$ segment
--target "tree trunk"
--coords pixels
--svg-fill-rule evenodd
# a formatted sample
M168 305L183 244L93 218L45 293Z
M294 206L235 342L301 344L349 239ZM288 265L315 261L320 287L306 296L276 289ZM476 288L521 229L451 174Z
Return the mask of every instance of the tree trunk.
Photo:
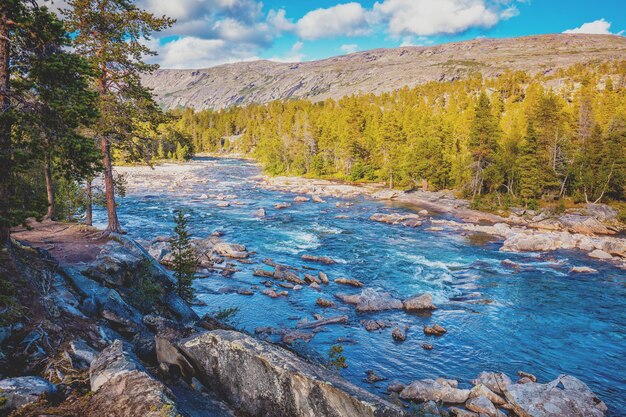
M87 201L85 213L85 225L90 226L92 226L92 207L93 203L92 190L92 179L93 178L89 177L86 182L86 187Z
M46 216L47 219L54 220L55 212L55 199L52 179L51 162L50 154L46 154L45 158L45 162L44 169L45 173L46 187L48 203L48 208Z
M122 233L122 230L118 220L116 209L113 175L110 144L108 140L103 136L101 139L101 150L103 157L104 172L103 173L105 185L106 207L107 208L108 222L107 231L117 233Z
M10 53L8 19L5 1L0 2L0 3L0 180L0 246L10 246L10 235L9 208L11 193L9 181L12 175L11 156L11 122L9 92L9 51Z

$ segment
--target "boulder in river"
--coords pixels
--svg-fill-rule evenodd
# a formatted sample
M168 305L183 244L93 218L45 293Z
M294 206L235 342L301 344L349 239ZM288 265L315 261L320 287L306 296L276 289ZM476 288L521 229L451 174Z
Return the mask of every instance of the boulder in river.
M362 323L365 329L370 332L375 331L381 330L383 329L391 326L391 323L381 320L363 320Z
M266 217L266 210L263 208L259 208L255 213L254 215L257 217L262 218Z
M297 196L292 200L297 203L309 202L310 200L310 198L302 196Z
M562 375L552 382L545 384L534 383L518 384L510 384L504 394L507 400L512 406L515 413L522 416L529 415L535 417L559 417L563 416L580 417L603 417L607 410L606 406L583 382L572 376Z
M482 384L490 390L498 394L504 394L505 391L512 383L511 379L506 375L502 373L481 372L477 378L470 382L475 385Z
M338 294L335 296L347 304L352 304L356 305L356 312L372 312L398 309L402 309L402 302L396 298L392 297L389 293L378 291L369 288L364 290L359 294L352 295Z
M497 410L493 403L485 396L479 396L477 397L471 398L467 401L465 405L468 410L475 412L482 416L483 415L490 417L497 417Z
M334 264L337 262L335 260L329 257L325 256L318 256L305 254L301 256L301 260L320 263L327 265Z
M447 332L447 330L441 326L437 324L436 324L432 326L424 326L423 330L425 335L440 336L441 336Z
M428 293L417 295L404 300L402 303L405 311L423 311L434 310L438 308L432 303L432 295Z
M598 249L595 250L589 253L589 256L593 258L605 260L610 259L612 259L612 255L602 250Z
M405 400L421 402L434 401L440 401L445 403L458 404L464 403L469 399L470 390L454 388L447 384L441 383L431 379L425 379L423 380L418 380L413 382L400 392L400 398Z
M244 245L226 243L224 242L217 242L213 247L213 251L217 253L218 255L228 257L228 258L239 259L247 258L249 255Z
M406 339L406 331L399 327L397 327L392 330L392 339L398 342L404 342Z
M286 202L282 202L274 205L275 208L278 209L283 209L291 207L291 204Z
M321 271L318 272L318 277L321 283L327 285L328 285L330 281L329 280L327 274Z
M334 302L330 301L323 298L317 298L316 303L319 306L325 308L333 307L335 306Z
M363 287L363 283L355 279L342 278L338 278L334 280L335 283L345 285L356 287Z

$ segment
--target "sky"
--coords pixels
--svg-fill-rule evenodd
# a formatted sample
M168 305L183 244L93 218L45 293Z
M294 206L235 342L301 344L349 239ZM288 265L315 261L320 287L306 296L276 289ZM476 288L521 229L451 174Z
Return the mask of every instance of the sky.
M626 0L370 0L348 1L323 0L173 0L137 0L137 5L159 15L166 15L178 20L172 27L154 36L148 44L160 54L153 60L164 68L202 68L233 62L260 59L288 62L297 62L320 59L369 49L410 45L425 46L484 37L496 38L553 33L595 33L624 35L626 28Z

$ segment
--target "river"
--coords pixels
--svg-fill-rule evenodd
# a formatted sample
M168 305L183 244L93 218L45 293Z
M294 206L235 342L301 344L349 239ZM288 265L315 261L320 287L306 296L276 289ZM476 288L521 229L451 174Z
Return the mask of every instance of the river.
M352 382L383 395L388 382L371 385L364 381L366 370L373 370L381 376L407 383L415 379L443 377L458 379L464 387L482 371L502 371L515 380L518 370L534 373L541 382L548 382L564 372L582 379L609 407L610 415L617 416L626 410L626 275L624 271L576 252L559 251L547 254L516 254L499 252L500 241L470 235L388 225L367 220L374 213L403 212L409 208L358 198L350 201L354 205L335 207L346 200L326 198L326 204L293 203L294 194L265 190L258 185L259 167L246 160L201 158L188 164L198 181L173 187L175 176L144 189L131 189L127 197L119 200L119 218L130 237L145 240L171 234L173 210L181 207L187 211L193 236L204 237L219 229L227 242L243 244L256 253L252 258L254 265L238 265L241 271L226 279L219 274L195 281L196 295L209 306L196 308L199 315L230 307L240 308L233 320L237 327L251 332L262 326L294 328L298 321L315 313L350 316L349 325L328 325L308 343L296 342L294 349L317 360L324 360L330 347L341 338L348 367L340 372ZM289 297L273 299L256 290L253 296L219 292L225 287L250 288L264 279L251 275L265 257L297 268L305 264L300 258L302 254L330 256L339 262L328 266L306 264L324 270L330 278L344 277L357 278L369 288L386 290L401 299L423 292L431 292L438 309L431 315L419 316L397 311L358 315L352 307L337 301L336 307L323 310L314 303L319 296L332 299L334 293L356 293L361 291L332 283L320 292L308 288L289 292ZM383 319L408 328L406 342L393 342L390 328L379 332L367 332L360 321L369 318ZM218 208L214 200L197 198L203 194L234 194L240 205ZM423 335L422 326L436 323L449 331L439 339ZM599 270L599 274L568 274L572 266L589 266ZM95 214L96 226L105 225L105 211L98 209ZM513 270L500 264L506 258L522 266ZM268 217L260 220L253 215L258 208L266 208ZM293 202L288 209L276 210L273 206L281 201ZM423 343L433 344L434 350L423 350Z

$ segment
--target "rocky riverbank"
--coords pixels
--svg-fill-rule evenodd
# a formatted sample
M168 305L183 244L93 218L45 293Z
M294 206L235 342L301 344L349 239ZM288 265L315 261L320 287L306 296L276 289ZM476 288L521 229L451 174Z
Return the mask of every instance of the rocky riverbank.
M31 224L32 229L16 231L16 247L2 254L1 270L4 284L19 288L3 311L0 370L0 412L20 416L56 414L90 416L232 416L242 412L252 416L402 416L406 415L555 417L560 416L605 416L606 407L581 380L565 375L542 385L532 374L521 372L516 384L503 374L482 373L469 385L445 378L389 383L388 398L378 397L344 380L338 375L279 346L242 333L210 318L199 318L175 293L171 276L134 241L120 236L104 236L94 229L48 222ZM421 313L437 309L428 293L399 300L389 294L366 288L356 295L335 295L337 300L369 313L395 309ZM264 260L274 271L265 270L261 277L312 288L331 284L325 273L300 275L295 269ZM283 335L282 344L305 336L334 323L347 324L347 315L299 322L296 331ZM244 248L227 244L214 236L206 242L195 242L197 251L218 252L225 258L244 260L250 255ZM334 261L326 257L307 257L305 261L325 265ZM439 325L423 329L436 337L446 332ZM393 331L394 338L406 339L402 328ZM383 380L372 371L367 376L373 383ZM362 323L366 328L387 323L378 321ZM338 285L353 285L349 280ZM317 303L328 306L331 301Z
M418 191L412 192L384 189L381 184L354 185L324 180L310 179L299 177L271 177L263 176L261 182L265 188L308 195L313 198L332 197L349 199L361 196L383 201L404 203L414 207L415 214L379 214L372 216L370 220L413 227L425 226L432 231L439 231L443 228L453 231L483 233L505 239L501 251L520 252L543 252L561 249L575 249L587 252L591 258L612 261L626 269L626 238L613 236L624 231L626 227L618 221L616 210L603 204L588 204L583 208L569 210L561 214L553 213L549 210L534 211L515 208L506 217L470 209L468 201L457 198L451 191L429 192ZM443 220L439 218L442 213L458 220Z

